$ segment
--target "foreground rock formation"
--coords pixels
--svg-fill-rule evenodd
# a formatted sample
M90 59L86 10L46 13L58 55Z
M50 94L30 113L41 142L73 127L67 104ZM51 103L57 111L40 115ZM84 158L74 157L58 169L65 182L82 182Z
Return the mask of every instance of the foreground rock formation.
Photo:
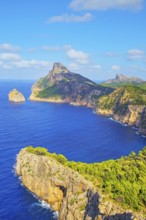
M25 98L22 93L15 89L14 89L11 91L10 92L8 95L9 101L14 102L24 102L25 100Z
M16 169L17 174L22 177L22 182L30 191L34 193L40 198L44 200L51 205L51 208L56 211L59 211L59 220L132 220L144 220L143 216L139 214L138 218L131 213L133 211L125 210L112 201L106 201L103 195L95 190L94 186L88 181L83 178L80 174L65 166L53 158L46 156L39 152L38 155L28 152L26 148L21 150L17 158Z
M30 100L39 101L56 102L63 103L67 103L75 105L79 105L91 107L94 107L95 105L96 98L100 96L105 94L109 94L114 89L104 87L96 84L96 83L78 74L74 73L70 71L60 63L55 63L52 70L51 70L47 76L41 79L33 85L32 89L32 93L30 97Z

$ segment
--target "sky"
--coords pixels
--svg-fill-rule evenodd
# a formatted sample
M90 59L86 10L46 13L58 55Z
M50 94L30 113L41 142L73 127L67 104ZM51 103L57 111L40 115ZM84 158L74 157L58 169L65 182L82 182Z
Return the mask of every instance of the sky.
M66 66L71 71L82 75L96 81L114 78L116 74L125 74L129 76L136 76L146 80L146 0L54 0L27 0L23 1L17 0L0 0L0 79L32 79L36 80L46 75L52 67L54 62L59 62Z

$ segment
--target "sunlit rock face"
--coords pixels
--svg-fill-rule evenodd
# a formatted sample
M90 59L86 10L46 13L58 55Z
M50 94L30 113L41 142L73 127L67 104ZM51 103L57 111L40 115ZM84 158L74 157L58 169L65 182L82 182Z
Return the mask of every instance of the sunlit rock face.
M10 92L8 95L9 101L14 102L24 102L25 100L25 98L22 93L15 89L14 89L11 91Z
M90 181L85 180L83 176L51 157L45 156L42 154L37 154L29 153L25 147L20 152L17 157L16 167L16 171L17 175L21 176L22 182L30 191L36 194L39 198L44 200L49 203L52 209L59 212L59 220L110 220L130 220L135 219L144 220L143 216L139 214L139 218L134 217L132 211L123 209L123 208L114 202L110 200L106 200L105 198Z

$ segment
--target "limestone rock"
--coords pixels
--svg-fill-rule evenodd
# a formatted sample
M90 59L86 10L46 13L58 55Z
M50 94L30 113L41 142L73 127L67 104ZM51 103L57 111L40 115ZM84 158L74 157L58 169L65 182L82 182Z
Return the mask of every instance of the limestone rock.
M25 98L22 93L15 89L14 89L11 91L10 92L8 95L9 101L14 102L24 102L25 100Z
M132 211L124 210L118 205L114 202L110 201L105 201L104 196L99 193L90 182L86 180L78 173L60 163L51 157L29 153L25 148L20 151L17 157L16 169L16 173L21 177L23 183L29 190L37 195L41 199L45 200L50 205L53 210L59 211L59 220L123 220L131 220L135 217L136 218L138 216L132 215ZM144 220L144 217L139 217L138 220Z
M52 70L50 71L48 75L41 79L33 85L32 89L32 93L30 97L30 100L37 101L56 102L73 104L78 106L79 105L91 107L95 107L96 98L100 96L105 94L109 94L113 89L105 87L98 85L94 82L80 75L81 74L74 73L67 69L66 67L59 63L55 63L53 66Z

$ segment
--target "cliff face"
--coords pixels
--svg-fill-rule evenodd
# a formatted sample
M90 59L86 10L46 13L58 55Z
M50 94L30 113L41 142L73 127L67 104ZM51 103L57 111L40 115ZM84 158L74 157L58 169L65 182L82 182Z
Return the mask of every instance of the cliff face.
M59 63L55 63L52 70L51 70L47 76L41 79L33 85L32 89L32 93L29 100L42 101L54 102L69 103L75 105L80 105L92 107L95 106L95 102L96 98L102 95L110 93L113 90L109 88L103 87L80 75L75 73L70 72L66 67Z
M145 133L146 131L144 124L146 124L146 121L144 121L145 114L144 110L146 105L146 92L143 90L139 88L131 86L129 86L125 87L119 88L110 94L106 96L101 97L97 102L97 106L96 111L99 114L111 116L116 120L120 121L129 125L132 125L137 127L141 129L138 130L142 133Z
M25 98L22 93L21 94L18 90L14 89L8 94L9 101L16 102L24 102L25 100Z
M59 220L118 220L128 220L132 219L143 220L145 219L139 215L139 218L133 217L129 210L124 210L116 204L105 200L104 196L97 192L92 184L84 179L80 174L65 166L60 163L53 158L41 155L37 155L30 153L25 149L22 149L19 154L17 158L16 169L17 174L22 177L22 182L30 191L34 193L40 198L44 200L50 204L53 210L59 211Z
M139 129L139 131L145 135L146 135L146 107L145 107L142 112L140 116Z

